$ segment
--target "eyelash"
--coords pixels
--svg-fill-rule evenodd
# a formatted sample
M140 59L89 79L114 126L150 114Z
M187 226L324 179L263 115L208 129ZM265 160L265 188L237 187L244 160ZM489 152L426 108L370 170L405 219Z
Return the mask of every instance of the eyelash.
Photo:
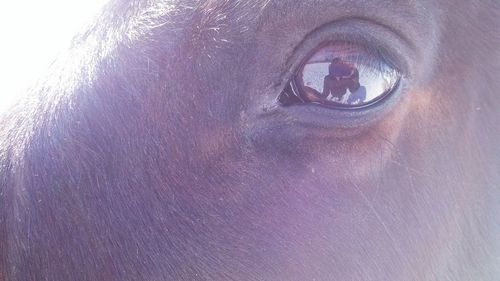
M415 57L415 51L412 45L402 36L388 27L376 22L362 18L350 18L324 24L307 34L292 52L285 64L285 71L281 76L279 84L284 88L290 80L299 70L307 58L323 44L330 42L342 42L361 47L372 57L379 57L390 66L398 70L402 77L412 77L408 61ZM374 61L365 61L372 65Z

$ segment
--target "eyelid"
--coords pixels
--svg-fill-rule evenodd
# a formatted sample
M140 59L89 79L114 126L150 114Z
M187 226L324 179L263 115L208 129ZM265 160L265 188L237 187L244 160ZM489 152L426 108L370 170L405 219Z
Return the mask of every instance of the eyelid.
M370 20L359 18L348 18L323 25L313 30L295 43L290 43L297 47L292 50L288 50L289 54L282 59L286 62L279 67L283 70L278 76L273 84L268 86L265 95L255 101L255 105L242 115L245 120L245 129L250 139L259 139L265 142L269 138L288 138L298 140L311 137L312 132L315 137L338 138L352 138L365 132L389 116L397 106L406 100L404 94L412 87L417 54L416 48L402 36L388 27ZM363 48L376 57L380 58L398 70L400 77L396 91L391 94L391 98L385 98L379 101L375 105L366 107L361 110L334 110L320 106L299 105L286 107L279 104L278 97L290 83L303 65L321 44L337 41L352 44Z
M396 31L386 26L370 20L359 18L350 18L325 24L312 31L307 35L304 38L293 51L291 55L286 62L285 66L285 70L280 76L279 86L283 89L305 62L323 43L338 41L360 46L369 52L378 55L387 63L399 71L403 77L410 78L414 75L410 66L415 59L415 48L409 41Z

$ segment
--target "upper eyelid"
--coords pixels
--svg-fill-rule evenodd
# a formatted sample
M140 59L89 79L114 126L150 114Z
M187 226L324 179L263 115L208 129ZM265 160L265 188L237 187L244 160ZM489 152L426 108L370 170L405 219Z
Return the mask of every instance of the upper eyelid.
M341 41L361 46L372 53L376 53L393 66L400 71L403 76L410 77L414 74L411 68L412 61L416 60L416 47L403 34L392 28L364 18L349 18L327 23L311 31L298 43L285 63L284 71L280 75L280 79L279 84L282 89L298 70L307 58L322 44L329 41Z

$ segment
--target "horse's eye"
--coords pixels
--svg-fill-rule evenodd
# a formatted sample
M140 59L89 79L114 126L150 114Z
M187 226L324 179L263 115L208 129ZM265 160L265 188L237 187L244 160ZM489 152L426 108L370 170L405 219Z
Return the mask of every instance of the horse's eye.
M279 98L279 102L283 105L304 104L310 103L332 108L343 108L352 109L365 107L383 99L396 89L401 76L398 70L387 62L382 55L351 44L331 42L316 50L301 66Z

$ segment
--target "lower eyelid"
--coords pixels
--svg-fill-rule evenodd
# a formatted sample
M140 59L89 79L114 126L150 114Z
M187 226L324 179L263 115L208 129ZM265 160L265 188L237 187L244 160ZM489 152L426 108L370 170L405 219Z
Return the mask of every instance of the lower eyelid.
M248 144L266 153L277 153L276 146L284 150L289 149L295 154L294 148L298 147L312 139L325 141L331 144L344 141L351 143L358 141L378 128L390 127L392 122L401 118L408 107L408 84L403 76L398 87L393 93L391 98L383 100L375 105L364 110L333 110L319 106L299 105L287 107L277 106L271 106L264 110L260 107L246 110L241 116L242 132L246 137Z
M283 135L293 136L297 138L305 138L315 135L319 132L326 137L345 138L353 137L374 126L386 118L398 105L404 101L405 95L409 89L405 79L402 77L397 89L393 93L391 99L386 99L369 108L361 110L333 110L319 106L303 105L297 105L288 107L276 106L272 106L263 111L259 110L251 112L246 112L246 116L252 116L253 121L244 122L252 125L247 127L249 134L257 136L271 133L276 134L283 132Z

